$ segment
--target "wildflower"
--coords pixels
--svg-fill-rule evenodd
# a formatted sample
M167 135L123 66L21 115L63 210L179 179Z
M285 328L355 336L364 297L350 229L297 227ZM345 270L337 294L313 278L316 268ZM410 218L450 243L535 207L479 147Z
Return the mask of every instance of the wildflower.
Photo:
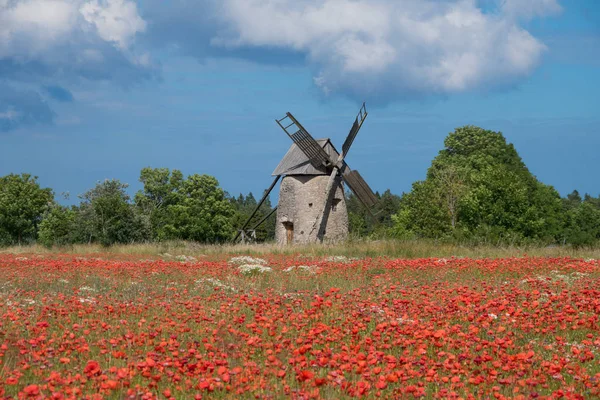
M234 257L229 260L229 264L239 265L250 264L266 265L267 261L265 260L260 258L256 258L248 256L237 256L239 257Z
M256 273L267 273L272 271L272 268L267 266L256 264L246 264L238 266L238 270L243 274L248 275Z
M206 278L204 279L196 280L195 283L197 286L201 286L205 284L212 287L217 287L226 290L234 292L237 292L236 288L225 284L218 279L214 278Z
M175 257L175 259L181 262L196 262L198 261L196 257L183 255L179 255Z
M311 274L316 274L319 270L320 272L320 268L315 266L300 265L298 266L291 266L283 270L283 272L291 272L295 270L308 273Z

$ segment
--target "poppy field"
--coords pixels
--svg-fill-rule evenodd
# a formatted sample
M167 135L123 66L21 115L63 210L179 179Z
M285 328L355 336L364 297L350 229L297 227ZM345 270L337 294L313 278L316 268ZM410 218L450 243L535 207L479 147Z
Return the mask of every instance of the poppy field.
M600 263L596 260L524 257L500 259L437 258L413 259L322 257L277 255L262 257L163 257L159 259L141 259L130 256L22 255L0 254L0 399L181 399L220 398L295 399L380 398L517 399L540 398L588 399L600 396Z

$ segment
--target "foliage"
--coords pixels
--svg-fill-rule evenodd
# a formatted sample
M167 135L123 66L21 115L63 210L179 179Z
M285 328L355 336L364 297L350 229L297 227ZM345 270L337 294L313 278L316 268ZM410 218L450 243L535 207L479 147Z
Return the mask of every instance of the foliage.
M135 203L140 213L143 217L143 221L151 233L152 238L156 240L162 240L170 238L171 233L167 227L171 222L171 208L183 202L184 194L182 191L184 181L183 174L178 170L169 171L167 168L142 168L139 181L143 184L143 189L135 194Z
M77 228L76 223L77 213L73 209L58 205L52 205L44 214L41 222L39 226L38 241L42 244L49 247L56 245L67 245L76 242L76 236Z
M592 196L586 195L583 201L576 190L563 200L564 213L565 217L565 227L563 233L563 242L572 244L575 247L593 246L600 241L600 198L593 198Z
M512 144L508 143L502 134L473 126L458 128L445 138L444 147L432 161L424 180L414 182L410 191L399 196L388 190L376 194L379 202L368 212L352 192L345 193L351 238L419 240L423 239L473 245L569 244L577 248L600 245L600 198L574 191L562 199L553 187L541 183L527 168ZM107 245L145 241L193 241L205 243L221 243L230 240L248 219L258 204L252 193L231 197L220 187L216 177L195 174L185 178L180 170L164 168L143 168L140 173L141 190L136 193L132 203L127 192L127 185L116 180L103 181L81 196L80 204L69 208L57 205L49 188L41 189L36 178L28 174L0 176L0 246L36 241L46 246L82 243ZM257 241L264 242L274 239L276 214L268 197L246 227L251 228L266 217L270 215L256 230Z
M404 195L401 201L399 216L395 218L396 223L395 232L411 232L421 237L438 238L472 239L488 241L501 241L520 242L528 239L554 241L561 230L561 201L559 195L552 187L542 184L528 170L512 144L507 143L502 134L472 126L465 126L450 134L444 142L445 147L433 161L425 180L414 183L411 192Z
M128 243L142 240L146 238L146 234L143 228L143 222L129 202L130 198L126 191L128 185L114 179L101 182L80 197L82 201L78 209L78 225L82 227L82 231L79 236L79 241L89 234L89 241L96 241L106 246L116 243Z
M170 171L166 168L145 168L141 170L140 179L144 186L135 196L135 203L151 233L151 237L156 240L170 240L177 239L211 243L223 242L231 237L233 231L232 222L234 210L217 180L213 176L194 174L184 179L183 174L178 170Z
M44 212L53 202L53 191L49 188L41 188L36 177L26 174L17 175L11 174L6 176L0 177L0 244L11 244L27 242L35 240L37 232L37 228Z
M256 208L258 203L251 192L246 196L240 194L237 198L231 197L230 201L235 210L232 224L234 228L239 229L243 226ZM256 230L256 238L258 242L274 240L275 234L276 214L272 213ZM249 222L247 228L251 228L261 221L274 210L269 197L266 197L265 201L257 211L254 217Z
M194 174L188 177L182 184L182 201L167 208L171 219L169 224L164 227L167 237L201 242L216 243L230 239L233 231L231 220L234 212L233 208L225 196L225 192L220 188L217 179L211 176Z
M398 210L400 205L400 196L393 194L388 188L383 194L375 193L378 200L377 204L369 212L352 192L348 191L346 194L346 202L348 210L349 226L350 233L359 237L385 237L389 235L394 225L393 216Z

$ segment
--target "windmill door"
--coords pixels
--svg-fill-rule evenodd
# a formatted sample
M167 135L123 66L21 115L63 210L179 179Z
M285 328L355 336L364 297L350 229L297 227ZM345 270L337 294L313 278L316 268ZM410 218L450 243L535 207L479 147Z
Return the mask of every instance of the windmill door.
M293 223L289 222L285 222L284 225L284 226L286 230L286 244L292 244L293 242L294 230Z

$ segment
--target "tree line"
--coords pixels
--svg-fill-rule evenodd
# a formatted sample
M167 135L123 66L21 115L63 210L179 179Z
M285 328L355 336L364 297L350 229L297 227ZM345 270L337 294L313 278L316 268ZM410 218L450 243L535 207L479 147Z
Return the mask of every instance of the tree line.
M600 243L600 198L574 191L563 199L553 187L542 183L528 170L513 145L508 143L502 134L473 126L464 126L449 134L444 142L444 147L433 160L424 180L415 182L410 192L397 195L390 192L376 193L379 201L371 212L367 212L352 193L346 193L351 236L356 237L416 239L423 238L475 244L519 244L528 243L591 246ZM114 179L100 182L79 197L79 205L61 206L50 188L42 188L34 176L27 174L11 174L0 178L0 245L6 245L38 242L47 246L89 243L111 244L172 240L184 240L208 243L221 243L230 240L257 206L257 201L253 194L231 196L221 188L215 176L195 174L185 177L181 171L164 168L143 168L139 179L144 187L131 198L127 192L128 185ZM274 240L275 213L256 230L257 241ZM273 206L268 197L250 223L257 223L271 213Z

